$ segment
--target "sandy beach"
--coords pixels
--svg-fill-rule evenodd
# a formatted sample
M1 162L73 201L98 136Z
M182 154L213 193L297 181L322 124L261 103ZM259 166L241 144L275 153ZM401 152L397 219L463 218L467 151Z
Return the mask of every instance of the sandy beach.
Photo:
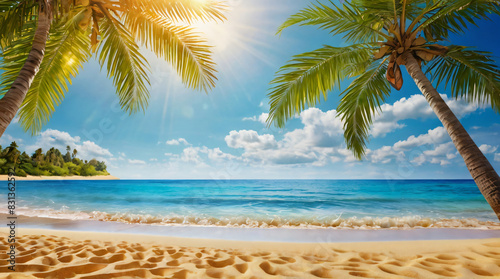
M94 278L98 279L113 278L360 278L441 278L445 277L464 278L482 278L500 275L500 238L471 240L407 241L381 242L330 243L313 243L259 242L214 240L117 233L95 233L71 231L36 229L22 229L17 234L17 246L16 273L8 273L5 251L7 247L7 231L2 229L0 235L3 250L0 256L2 260L0 278Z
M96 176L33 176L29 175L25 177L15 176L15 179L21 181L26 181L47 180L119 180L119 178L111 175L103 176L102 175ZM0 175L0 181L7 181L8 179L8 175Z

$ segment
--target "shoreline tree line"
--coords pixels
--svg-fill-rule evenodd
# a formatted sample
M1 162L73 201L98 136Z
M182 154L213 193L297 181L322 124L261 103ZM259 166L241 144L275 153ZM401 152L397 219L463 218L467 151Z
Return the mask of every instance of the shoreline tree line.
M16 176L26 177L27 175L40 176L72 176L70 175L83 176L110 175L106 169L107 167L104 161L99 161L94 158L90 160L84 160L77 157L78 152L76 148L72 150L70 146L66 146L66 153L64 154L58 149L52 147L44 153L42 148L37 149L31 156L25 152L19 151L15 140L7 147L3 149L0 144L0 174L8 174L10 169L15 168Z

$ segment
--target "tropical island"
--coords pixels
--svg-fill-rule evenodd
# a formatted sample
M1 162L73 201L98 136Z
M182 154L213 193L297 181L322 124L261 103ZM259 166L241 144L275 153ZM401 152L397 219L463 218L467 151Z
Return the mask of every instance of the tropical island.
M86 177L93 176L109 176L110 174L106 169L107 167L104 161L99 161L94 158L90 160L84 160L77 157L78 151L75 149L71 150L70 146L66 146L66 153L64 154L59 150L53 147L43 153L42 148L37 149L31 156L25 152L19 151L15 141L4 149L0 146L0 174L7 175L11 169L15 166L15 172L16 176L25 177L29 175L34 176L60 176L64 177L71 176L82 176Z

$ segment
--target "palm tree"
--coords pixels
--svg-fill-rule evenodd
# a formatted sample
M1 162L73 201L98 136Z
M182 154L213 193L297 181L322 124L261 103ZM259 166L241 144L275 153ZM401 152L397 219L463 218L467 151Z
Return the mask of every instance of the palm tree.
M308 106L314 106L343 80L353 78L352 82L341 94L341 100L337 110L344 124L344 135L347 146L359 160L364 156L373 117L392 91L390 85L397 90L401 89L403 81L400 65L404 66L448 132L482 194L500 219L500 178L491 165L437 91L427 76L431 78L436 87L442 84L450 85L452 97L464 99L471 102L491 105L496 112L500 112L500 72L490 53L479 51L469 47L454 45L441 45L452 34L463 34L469 24L475 24L476 20L487 19L493 14L500 15L499 1L490 0L352 0L341 5L316 3L291 16L279 27L278 34L288 27L295 25L315 25L322 29L327 30L333 35L341 34L349 46L343 47L325 46L314 51L297 55L278 71L270 93L270 111L268 122L282 128L288 119Z
M148 103L149 64L139 50L142 45L162 58L171 63L187 87L207 92L215 86L215 64L212 58L211 49L206 40L190 25L196 21L224 21L225 4L210 0L203 1L189 0L63 0L56 1L48 0L0 0L0 69L4 70L0 84L0 95L4 95L0 102L0 137L19 110L20 123L25 130L35 134L48 122L55 109L63 99L71 81L90 57L95 54L102 68L106 68L108 77L112 78L122 109L130 113L145 109Z

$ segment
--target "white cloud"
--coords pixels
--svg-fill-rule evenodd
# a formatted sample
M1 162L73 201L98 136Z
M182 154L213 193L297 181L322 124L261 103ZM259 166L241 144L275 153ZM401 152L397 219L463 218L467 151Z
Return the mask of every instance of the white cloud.
M435 115L427 101L423 95L417 94L418 95L413 95L408 98L404 97L392 104L383 104L381 107L382 112L375 116L373 126L371 133L374 137L382 137L395 130L406 126L397 122L407 119L418 119L422 118L435 117ZM458 118L460 118L472 112L476 111L479 107L478 105L469 103L463 100L449 99L447 95L441 93L441 96Z
M438 144L443 142L449 139L449 137L444 127L440 126L428 131L428 133L420 135L416 137L413 135L407 138L407 140L399 141L394 144L394 149L400 151L407 151L413 148L427 144Z
M353 162L357 161L352 154L352 151L346 149L343 136L343 124L335 109L324 112L316 108L310 108L305 110L298 116L304 127L283 134L283 139L277 140L272 134L260 134L256 131L250 130L231 131L225 140L229 147L243 149L242 158L254 162L281 164L288 162L290 164L298 164L309 163L317 165L321 165L336 161ZM392 146L385 146L376 150L366 150L366 158L373 163L388 163L396 159L405 157L407 152L412 154L411 160L417 162L430 162L444 164L456 157L456 152L445 129L441 126L428 131L428 133L416 136L411 136L396 143ZM382 113L375 116L371 132L372 137L382 137L395 130L405 127L403 120L436 117L423 95L418 94L406 98L402 98L392 104L381 105ZM458 112L457 116L461 117L478 109L477 105L468 103L462 100L449 99L446 95L441 95L453 111ZM244 120L258 121L268 117L263 115L244 118ZM419 146L416 156L414 149Z
M354 156L351 150L349 150L345 148L342 148L337 150L338 154L344 156L344 162L354 162L358 161Z
M453 142L447 142L449 143L440 144L435 147L435 149L431 150L427 150L423 151L424 155L431 156L445 156L451 152L455 151L455 148Z
M232 159L236 159L236 156L226 153L223 152L219 149L221 148L216 148L212 149L207 149L206 151L209 159L212 160L216 161L223 160Z
M156 158L150 158L149 161L153 162L157 162L159 160Z
M141 165L145 165L146 163L146 162L142 160L132 159L128 159L128 163L132 164Z
M423 165L421 164L425 163L426 159L425 155L422 154L414 158L411 162L417 165Z
M108 151L110 150L103 148L99 146L93 142L87 141L85 141L78 149L77 147L78 153L79 155L84 157L101 158L106 157L110 157L114 156Z
M416 136L413 135L404 140L396 142L393 146L385 146L375 150L367 152L367 158L373 163L389 163L394 159L406 161L407 160L415 165L421 165L426 162L433 164L447 165L451 163L448 161L457 157L457 152L447 133L443 127L437 127L434 129L430 129L427 133Z
M457 154L453 153L448 153L450 154L446 154L446 158L450 160L456 158L457 156Z
M273 135L268 134L260 135L255 131L251 130L241 130L239 131L231 131L225 138L227 145L232 148L242 148L246 150L263 150L275 148L278 145Z
M190 146L185 148L184 148L180 154L166 153L164 155L168 157L167 161L177 166L184 164L194 164L198 167L206 167L208 162L213 163L225 162L231 160L235 160L239 158L231 154L225 153L218 148L211 149L205 146L199 147Z
M177 139L173 139L166 141L166 144L169 145L181 145L179 144L189 145L189 144L184 138L181 138Z
M492 146L487 144L483 144L478 148L484 153L482 154L487 154L494 153L497 149L499 147L495 146Z
M253 117L245 117L241 120L244 121L257 121L257 117L255 116L251 116Z
M23 142L23 139L17 138L15 138L7 134L3 134L0 138L0 145L9 145L14 141L19 145ZM4 146L5 149L6 146Z
M495 153L494 157L494 161L496 161L500 162L500 153Z
M267 134L260 135L257 131L249 130L231 131L225 139L228 146L232 148L240 148L245 150L241 157L250 162L276 164L303 164L324 165L330 162L342 160L336 155L340 155L347 160L352 160L353 158L351 153L344 155L343 151L338 151L343 141L343 135L342 124L339 118L336 117L336 111L332 110L324 112L316 108L309 108L301 113L299 116L304 127L301 129L296 129L285 134L282 140L277 141L273 135ZM262 119L267 118L267 115L261 116Z
M202 162L201 158L198 153L199 153L200 149L199 147L188 147L184 149L181 155L181 159L182 161L192 163L199 164Z
M249 117L245 117L241 120L246 121L257 121L263 124L266 124L267 119L269 115L269 113L261 113L260 115L256 116Z
M72 137L69 133L57 130L48 129L39 135L38 135L34 144L26 147L26 151L31 154L37 149L40 148L45 151L53 147L57 148L62 152L66 151L66 146L70 146L71 149L77 149L78 153L78 157L84 159L88 160L95 158L98 160L104 160L108 159L113 156L109 150L102 147L90 141L86 141L80 144L81 139L78 136Z
M385 136L386 134L395 130L400 129L406 126L406 125L395 122L387 122L375 121L372 126L371 129L371 135L376 138Z
M270 133L260 133L254 130L232 130L224 139L229 148L240 150L241 154L237 156L224 152L219 148L195 147L191 146L184 148L181 154L166 153L168 162L175 162L200 164L221 162L236 161L255 166L293 164L304 164L320 166L341 161L348 163L358 162L350 150L346 150L343 134L343 123L337 115L336 110L322 111L316 108L310 108L305 110L296 117L302 122L302 127L284 133L280 140ZM401 160L407 160L417 165L425 163L438 164L444 165L449 164L457 157L457 153L444 127L436 127L421 135L413 135L390 146L384 146L375 150L366 149L366 161L377 164L384 164ZM421 95L414 95L408 98L403 98L392 104L386 104L382 106L383 113L375 117L371 136L380 137L405 126L400 120L435 117L425 98ZM478 106L469 104L463 101L449 100L446 96L442 95L452 109L460 112L459 116L475 111ZM264 123L268 116L267 112L255 116L243 118L244 121L254 121ZM180 144L180 140L171 140L166 144Z
M385 164L390 162L394 156L395 157L398 153L390 146L383 146L383 147L373 151L368 154L370 160L374 163L381 163Z
M260 122L263 124L266 124L267 120L269 116L269 113L261 113L263 114L259 115L258 120Z

